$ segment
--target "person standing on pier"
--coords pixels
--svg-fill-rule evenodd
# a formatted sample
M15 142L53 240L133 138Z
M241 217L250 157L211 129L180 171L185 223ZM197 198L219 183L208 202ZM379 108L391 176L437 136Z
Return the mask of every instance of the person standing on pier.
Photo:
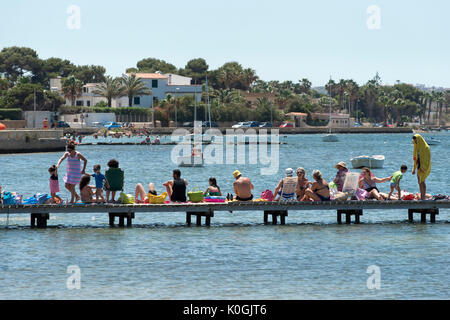
M417 175L421 196L421 200L426 200L426 186L425 181L429 175L431 170L431 156L430 147L421 135L417 134L413 138L413 159L414 163L413 170L412 174L415 175L417 169Z
M56 165L56 169L58 169L60 165L66 158L68 159L67 168L67 173L64 178L65 184L66 189L71 193L71 199L70 203L74 203L80 200L80 197L77 193L75 187L80 181L83 174L84 176L87 163L87 159L80 153L75 150L75 145L72 141L67 146L67 151L61 158ZM81 161L84 161L83 169L81 169Z

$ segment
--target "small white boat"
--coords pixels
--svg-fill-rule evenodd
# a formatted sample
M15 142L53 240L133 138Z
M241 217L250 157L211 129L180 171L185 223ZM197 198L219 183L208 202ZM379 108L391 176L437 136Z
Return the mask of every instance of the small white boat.
M440 145L441 143L441 141L436 139L432 137L428 139L426 139L427 144L430 145Z
M350 160L354 169L356 169L366 167L373 169L379 168L383 168L385 159L385 156L381 155L374 155L372 156L361 156L353 158Z
M177 158L177 165L180 167L203 167L203 157L201 156L181 156Z
M325 142L338 142L339 140L337 135L332 134L328 134L326 135L321 139Z

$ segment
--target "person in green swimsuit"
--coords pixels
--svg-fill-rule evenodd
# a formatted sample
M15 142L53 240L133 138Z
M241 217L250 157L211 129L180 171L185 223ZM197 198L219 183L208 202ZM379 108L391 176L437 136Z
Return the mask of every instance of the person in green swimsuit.
M223 196L218 185L217 187L217 183L216 178L212 177L209 180L209 186L205 192L204 193L205 196Z
M402 178L404 173L406 173L408 168L407 167L406 165L402 165L400 171L395 172L392 176L390 183L390 192L388 196L388 200L390 200L393 192L395 188L398 192L398 200L402 200L401 193L400 185L400 181Z

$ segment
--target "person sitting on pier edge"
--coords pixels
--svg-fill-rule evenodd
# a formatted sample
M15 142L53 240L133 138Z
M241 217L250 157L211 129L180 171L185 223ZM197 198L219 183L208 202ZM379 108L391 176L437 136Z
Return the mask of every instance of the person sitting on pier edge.
M115 201L115 196L117 191L122 191L124 184L124 171L119 168L119 162L115 159L111 159L107 164L109 168L105 173L106 180L106 184L105 188L106 192L107 202L111 203ZM111 199L109 198L111 193Z
M209 180L209 186L205 192L204 193L205 196L222 196L222 194L220 188L217 184L217 182L216 178L212 177Z
M322 176L321 172L318 170L314 170L313 173L313 177L315 181L316 182L312 183L311 188L306 189L305 195L302 201L331 201L330 194L330 190L327 182Z
M149 183L148 188L149 190L147 194L146 193L143 185L139 183L136 185L135 194L135 203L149 203L149 194L156 196L157 196L157 191L156 193L155 187L153 183Z
M245 177L242 177L242 175L237 169L233 174L234 178L236 179L234 183L233 183L235 194L236 192L236 200L239 201L249 201L253 200L253 196L252 191L254 187L249 178Z
M338 171L334 180L334 183L336 183L338 191L341 192L342 192L346 176L349 171L345 162L339 162L335 167Z
M292 176L294 172L292 168L287 168L285 171L286 177L280 180L275 190L274 194L279 197L274 199L276 201L289 202L296 201L297 197L296 198L297 184L298 178Z
M91 190L96 188L93 186L89 186L90 181L91 177L90 175L86 174L81 179L79 187L80 189L81 201L84 203L88 204L96 202L93 198L94 194L93 190Z
M377 183L383 183L390 180L393 177L389 177L381 179L376 177L372 177L372 174L370 169L366 167L365 166L362 170L362 177L359 181L359 189L363 189L369 193L368 199L372 199L383 200L385 199L376 186Z
M400 185L400 181L403 177L403 174L407 172L407 168L408 169L406 165L402 165L400 171L397 171L394 173L390 182L390 192L388 196L388 200L390 200L395 188L398 192L398 197L397 195L398 200L402 200Z
M173 169L173 180L170 180L163 184L166 188L169 199L173 202L185 202L187 201L186 194L186 187L188 183L185 179L181 179L181 172L179 169L175 169L174 171Z
M299 167L296 172L297 176L297 186L296 190L297 198L298 201L302 201L302 200L309 185L313 184L311 183L310 183L306 177L306 172L304 168L300 167Z

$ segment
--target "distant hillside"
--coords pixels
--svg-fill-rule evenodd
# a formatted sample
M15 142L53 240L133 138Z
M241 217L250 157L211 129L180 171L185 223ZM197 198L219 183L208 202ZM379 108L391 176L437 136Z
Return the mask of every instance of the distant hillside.
M321 87L317 87L311 88L314 90L320 93L321 94L326 94L328 93L325 87L326 86L319 86Z

